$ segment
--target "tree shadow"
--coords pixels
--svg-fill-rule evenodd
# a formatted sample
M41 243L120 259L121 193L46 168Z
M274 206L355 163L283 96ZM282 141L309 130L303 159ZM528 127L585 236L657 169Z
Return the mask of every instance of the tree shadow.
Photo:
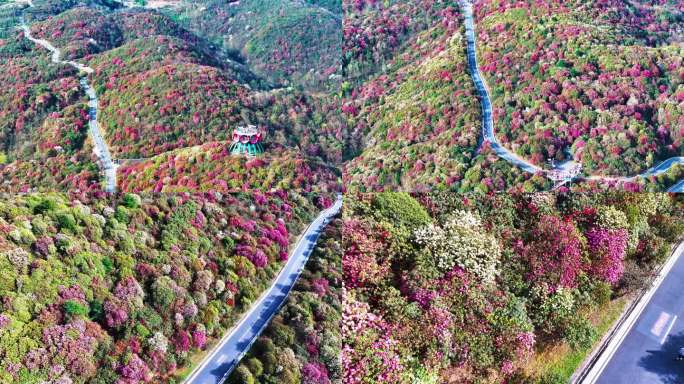
M654 373L658 375L661 383L668 384L679 384L684 383L684 361L676 361L679 349L684 347L684 331L674 335L670 335L660 349L656 350L648 350L648 355L641 358L638 364L647 371Z

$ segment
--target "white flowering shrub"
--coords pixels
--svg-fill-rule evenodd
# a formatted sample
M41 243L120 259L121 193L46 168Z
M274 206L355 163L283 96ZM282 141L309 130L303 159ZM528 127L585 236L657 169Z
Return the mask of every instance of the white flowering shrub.
M155 332L154 334L148 341L151 349L162 353L166 353L168 346L168 339L160 332Z
M15 248L5 252L5 256L9 261L18 271L22 271L29 263L29 253L21 248Z
M638 208L641 215L645 217L651 216L657 213L658 209L661 204L661 198L658 197L659 194L645 193L639 195L639 199Z
M433 224L417 229L414 233L415 242L419 245L426 248L432 257L436 267L440 272L445 273L457 266L475 275L485 282L493 281L498 272L498 268L501 251L500 246L495 238L484 231L478 217L467 211L458 211L441 226Z
M627 219L625 213L619 210L613 206L599 206L597 214L597 223L599 227L609 229L620 229L629 227Z

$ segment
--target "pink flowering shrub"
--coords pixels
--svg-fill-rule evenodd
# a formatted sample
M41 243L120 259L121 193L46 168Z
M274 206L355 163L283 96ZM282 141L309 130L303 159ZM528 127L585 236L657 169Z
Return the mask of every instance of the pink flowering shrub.
M387 275L389 271L389 266L384 262L382 254L385 247L383 243L383 238L388 234L382 232L381 228L374 228L367 222L356 220L351 220L344 223L343 236L345 243L345 248L342 260L342 267L345 278L345 282L346 286L352 288L376 283L384 279ZM381 231L379 236L370 236L377 231Z
M588 243L590 256L592 260L591 264L590 271L594 276L611 284L615 284L622 276L624 269L623 260L626 253L628 234L626 229L615 229L593 228L585 233Z
M313 363L309 362L304 365L301 371L303 379L303 384L329 384L330 382L327 371L324 365L320 363Z
M192 332L193 347L200 349L203 349L206 344L206 333L203 329L198 329Z
M118 379L117 384L137 384L142 382L146 382L149 374L149 369L146 363L136 354L132 354L127 356L124 362L118 367L118 373L122 376Z
M119 300L113 298L105 302L104 306L106 322L107 326L111 328L118 328L124 325L129 318L127 309L125 305Z
M530 242L519 251L528 264L529 268L529 278L534 282L546 281L554 288L565 287L573 288L576 284L577 278L583 269L582 258L582 243L580 234L572 221L552 215L543 215L530 235Z
M313 281L312 284L313 291L318 295L322 297L328 292L329 287L329 283L327 279L325 278L321 278Z
M177 331L177 332L173 340L173 344L178 352L185 352L189 351L191 344L191 339L187 332L183 331Z
M355 300L351 297L345 297L342 316L342 334L344 345L341 354L342 367L344 375L342 380L343 384L360 384L371 380L381 382L398 382L402 370L402 366L398 349L398 343L393 337L391 326L379 317L371 313L367 304Z

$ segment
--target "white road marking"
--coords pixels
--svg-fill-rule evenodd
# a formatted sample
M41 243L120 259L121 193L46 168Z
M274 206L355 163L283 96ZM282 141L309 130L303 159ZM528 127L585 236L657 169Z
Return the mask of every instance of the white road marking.
M665 342L677 319L677 315L675 315L672 319L660 342L661 346Z

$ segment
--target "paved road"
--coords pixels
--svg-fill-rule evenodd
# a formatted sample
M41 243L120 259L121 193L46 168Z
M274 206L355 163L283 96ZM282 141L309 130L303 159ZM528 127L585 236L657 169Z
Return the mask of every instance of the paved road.
M522 169L527 172L536 173L543 171L541 168L521 158L501 145L494 134L492 112L492 106L489 89L482 77L477 61L477 56L475 30L473 15L472 3L463 1L462 4L465 15L468 64L472 78L474 82L480 98L482 109L482 137L489 142L491 147L498 156Z
M684 347L684 280L684 257L679 257L665 277L619 346L605 366L595 383L600 384L619 384L623 383L636 384L679 384L684 383L684 363L673 360L679 348ZM684 247L676 249L680 256L684 251Z
M241 319L239 323L227 334L215 348L185 381L188 384L215 384L222 383L228 375L237 365L253 343L283 304L288 296L290 291L304 268L322 230L332 218L339 213L342 205L342 196L339 195L334 205L320 213L318 217L313 221L300 239L295 248L291 253L288 261L272 285Z
M684 180L682 180L677 183L669 188L668 191L669 192L680 193L684 193Z
M502 146L495 135L493 127L492 106L489 89L481 74L477 61L476 37L472 5L472 0L459 0L464 13L466 32L468 65L481 101L483 118L482 123L482 137L490 143L491 147L498 156L526 172L535 174L541 172L548 177L550 173L526 160ZM677 164L684 164L684 157L672 157L637 175L625 177L597 176L591 176L581 177L581 179L614 182L632 181L636 178L654 176L665 172ZM684 179L668 191L675 192L684 192Z
M89 99L89 134L94 144L93 152L97 157L99 161L99 165L105 177L105 191L110 192L115 192L117 184L116 178L118 165L113 160L108 146L101 133L97 119L98 109L98 98L96 93L88 82L87 76L80 78L80 83ZM26 38L52 52L51 60L55 63L67 64L86 74L91 74L95 71L93 69L80 63L61 59L61 50L53 45L47 40L34 38L31 33L30 29L22 16L20 26L23 31ZM29 6L32 7L33 3L28 1Z

